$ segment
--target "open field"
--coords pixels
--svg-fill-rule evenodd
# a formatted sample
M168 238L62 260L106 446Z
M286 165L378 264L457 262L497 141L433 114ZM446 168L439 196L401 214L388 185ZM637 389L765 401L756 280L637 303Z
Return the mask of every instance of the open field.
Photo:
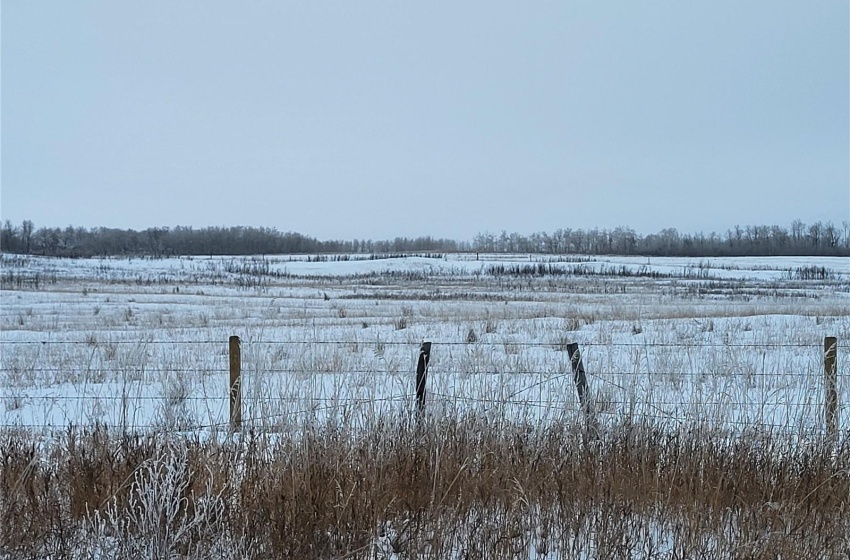
M79 557L108 557L105 535L123 535L124 555L136 550L145 521L127 513L168 472L176 473L156 503L189 499L173 513L177 525L197 510L222 538L210 538L198 525L157 549L203 556L219 545L241 556L408 558L583 558L800 557L816 551L837 558L850 553L850 528L839 520L850 505L848 348L850 344L850 262L840 258L753 258L695 259L462 254L369 258L362 255L73 260L3 255L0 328L4 468L0 506L6 527L52 505L67 517L41 520L40 528L68 522L66 541L91 537L103 550ZM825 441L823 337L838 338L838 441ZM242 339L243 431L229 435L227 340L233 334ZM423 339L433 342L425 416L412 417L415 361ZM588 378L593 430L588 431L577 398L566 344L578 342ZM50 537L43 535L17 552L44 551ZM86 473L97 483L73 493L74 480ZM22 535L10 530L0 542L9 549ZM269 537L284 525L293 533Z
M420 341L433 341L428 400L458 409L476 408L538 419L561 418L578 410L566 343L579 342L598 413L749 426L755 424L796 431L823 427L823 336L835 336L845 348L850 342L850 270L846 259L815 258L686 260L620 258L532 261L527 257L453 255L445 257L307 262L304 257L74 260L4 257L2 321L3 424L53 427L102 423L115 427L150 427L193 430L227 425L227 339L233 334L242 338L246 421L268 429L304 415L339 413L357 408L403 408L414 389L413 372ZM841 425L850 425L850 409L843 407ZM847 403L850 389L845 382L839 402ZM847 375L848 361L839 360L839 375Z

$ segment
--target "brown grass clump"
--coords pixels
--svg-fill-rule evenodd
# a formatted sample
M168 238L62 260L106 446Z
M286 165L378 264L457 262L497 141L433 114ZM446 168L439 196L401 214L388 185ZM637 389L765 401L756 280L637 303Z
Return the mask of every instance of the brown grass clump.
M387 417L369 420L367 425L312 421L283 434L246 434L237 441L163 436L119 436L102 427L68 430L49 444L40 444L32 434L7 430L0 434L0 558L87 557L94 543L111 543L105 551L135 551L155 537L167 553L186 557L355 558L508 558L533 556L553 558L836 558L850 555L850 439L831 446L816 440L791 442L787 436L757 431L734 435L659 426L618 425L606 427L596 439L565 423L539 426L471 415L436 418Z

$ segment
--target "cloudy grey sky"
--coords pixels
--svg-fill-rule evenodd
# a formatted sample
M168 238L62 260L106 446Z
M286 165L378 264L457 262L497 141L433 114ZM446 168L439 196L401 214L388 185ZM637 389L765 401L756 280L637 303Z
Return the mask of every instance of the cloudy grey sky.
M681 231L723 231L735 225L850 220L850 15L847 1L788 1L434 2L187 2L85 2L4 0L2 4L2 181L0 217L17 222L31 218L37 225L122 227L237 225L269 226L324 238L381 238L424 235L468 239L480 231L549 231L559 228L631 226L643 234L674 226Z

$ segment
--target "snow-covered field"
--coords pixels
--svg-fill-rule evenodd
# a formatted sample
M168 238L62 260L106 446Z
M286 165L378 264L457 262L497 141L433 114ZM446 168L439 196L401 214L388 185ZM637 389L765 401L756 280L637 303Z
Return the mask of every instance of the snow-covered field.
M49 432L69 425L104 424L122 429L214 432L228 429L228 337L238 335L242 341L244 426L271 430L337 415L365 423L387 411L413 408L415 363L422 340L433 342L426 407L435 415L474 409L501 420L581 418L566 344L579 343L597 421L627 416L675 425L694 422L736 430L754 426L795 434L824 430L823 337L838 337L840 426L850 427L850 360L850 261L845 258L716 258L706 259L463 254L370 258L364 255L244 257L65 259L2 255L0 366L2 424Z

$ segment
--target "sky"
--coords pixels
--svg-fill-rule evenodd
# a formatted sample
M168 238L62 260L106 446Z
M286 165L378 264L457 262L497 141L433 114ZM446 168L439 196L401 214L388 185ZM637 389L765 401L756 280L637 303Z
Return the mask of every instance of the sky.
M479 232L531 232L625 226L647 234L674 227L682 232L723 232L735 225L775 225L850 220L850 2L839 1L664 1L440 2L210 1L80 2L7 0L0 7L0 218L17 223L29 218L39 227L265 226L326 239L382 239L428 235L468 241Z

